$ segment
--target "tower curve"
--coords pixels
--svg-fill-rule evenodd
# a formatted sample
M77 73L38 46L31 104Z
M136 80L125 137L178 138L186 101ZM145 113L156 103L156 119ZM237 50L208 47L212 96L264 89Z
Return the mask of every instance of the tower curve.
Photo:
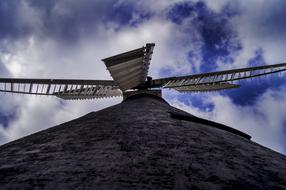
M90 113L79 118L0 146L0 189L134 189L286 189L286 157L278 153L251 141L249 135L220 124L199 118L171 106L158 96L141 94L128 97L121 103L99 111Z

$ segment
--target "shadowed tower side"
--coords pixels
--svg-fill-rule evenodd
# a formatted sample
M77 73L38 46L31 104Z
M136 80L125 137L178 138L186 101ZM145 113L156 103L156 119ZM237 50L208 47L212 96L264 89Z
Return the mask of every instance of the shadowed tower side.
M286 189L286 157L280 154L251 141L247 135L220 124L201 119L170 106L167 102L156 96L145 94L131 96L121 103L97 112L90 113L82 117L6 144L0 147L0 188L5 189Z

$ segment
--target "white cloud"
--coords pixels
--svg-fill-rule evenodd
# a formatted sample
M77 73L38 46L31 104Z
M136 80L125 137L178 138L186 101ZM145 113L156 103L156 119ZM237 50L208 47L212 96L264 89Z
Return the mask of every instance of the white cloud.
M1 139L0 143L2 143L13 140L44 129L54 126L67 121L71 120L86 114L92 111L96 111L120 102L121 98L107 99L102 99L95 101L67 101L63 104L54 97L18 96L14 98L18 103L19 108L18 109L17 118L13 120L7 128L1 128L0 134L4 137L5 141Z
M217 1L209 0L205 0L206 5L212 10L216 12L219 12L231 1L227 0L215 0Z
M150 69L150 75L156 78L160 76L160 69L169 68L173 74L180 75L192 73L192 68L188 61L188 53L191 49L195 58L192 63L198 69L201 63L201 47L202 43L199 32L191 25L191 20L186 19L180 27L168 21L163 15L167 9L178 1L138 1L137 6L156 13L152 18L132 27L126 26L118 30L112 22L105 24L99 22L91 26L95 32L90 34L82 33L78 41L67 47L62 43L51 37L45 37L41 36L43 17L37 10L24 3L20 4L19 14L23 16L23 22L27 25L38 27L32 35L12 43L5 42L5 46L9 51L0 54L0 59L10 73L11 77L71 78L106 79L111 79L101 59L119 53L143 46L147 42L155 42L156 44ZM250 134L255 141L281 152L286 145L283 140L283 121L285 121L285 88L278 91L267 91L251 106L239 106L235 104L227 97L217 94L205 95L205 101L215 105L212 111L199 109L190 105L186 105L178 100L174 91L164 91L165 97L174 105L195 115L220 122L226 124ZM68 101L63 104L56 98L50 98L3 95L1 99L1 112L17 110L17 116L6 129L0 126L0 144L9 141L78 117L85 114L120 102L121 98L111 99L73 102ZM265 13L265 9L252 2L246 5L244 1L240 3L236 2L238 7L244 10L242 15L236 17L232 22L234 30L238 31L238 38L244 48L238 53L233 56L235 61L233 65L220 64L220 69L242 67L247 65L248 60L253 57L256 49L263 48L266 62L270 64L276 63L286 59L283 52L285 39L275 38L256 33L261 28L257 20ZM52 10L58 15L70 15L70 9L62 1ZM207 1L207 5L214 11L219 12L227 1Z
M272 1L257 0L249 1L244 1L227 1L234 7L238 10L239 14L234 17L231 21L232 27L238 34L238 39L241 44L242 48L239 53L235 52L233 65L227 64L219 63L219 69L239 68L248 66L248 61L255 56L255 51L259 49L263 49L263 57L265 60L266 64L275 64L285 62L286 58L284 50L286 39L284 36L286 30L286 26L283 22L284 12L286 6L285 1L278 0Z
M140 47L147 42L156 42L158 45L155 51L166 50L162 52L168 52L168 43L171 39L171 35L175 33L175 28L169 23L164 21L159 18L155 18L136 27L127 27L118 31L110 25L106 26L98 26L95 34L86 35L80 36L80 40L76 43L74 47L67 47L52 38L44 38L36 33L25 38L20 39L6 46L8 49L7 53L1 53L1 61L13 77L40 78L77 78L100 79L112 79L106 69L104 64L100 59L132 49ZM9 96L7 103L13 105L12 102L17 106L17 118L10 122L9 127L0 131L2 135L5 139L10 141L18 138L47 128L78 117L92 111L96 111L103 108L120 102L121 98L87 101L67 101L62 105L58 98L48 97L13 95L8 94L4 96ZM154 60L159 66L154 65L152 69L154 75L158 76L160 65L171 64L174 66L174 62L166 63L164 59L174 60L173 56L178 56L174 53L167 56L154 54ZM32 9L29 7L25 4L25 9Z

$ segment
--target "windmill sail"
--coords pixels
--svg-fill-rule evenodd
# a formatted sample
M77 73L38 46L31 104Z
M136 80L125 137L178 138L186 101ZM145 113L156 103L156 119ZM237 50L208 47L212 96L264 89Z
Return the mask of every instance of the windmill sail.
M142 93L153 93L161 97L161 88L171 88L181 92L202 92L215 91L236 88L241 86L231 82L281 72L286 70L286 63L229 70L197 74L184 76L163 78L152 80L152 78L147 76L151 58L155 44L150 43L143 47L107 58L103 60L107 68L114 80L88 80L66 79L26 79L0 78L0 92L4 92L25 94L46 95L51 95L68 100L102 98L121 96L127 97Z
M151 58L155 44L146 44L146 46L141 48L124 53L101 60L105 63L105 64L112 77L117 83L121 90L124 91L135 87L145 82L147 75L150 63Z
M205 91L220 90L239 87L231 84L232 81L236 81L266 75L284 71L286 70L286 62L281 64L271 65L254 67L238 69L229 70L214 72L199 74L185 76L165 78L152 80L150 85L156 87L161 86L164 88L174 88L179 91Z
M106 80L85 80L63 79L35 79L13 78L2 78L0 81L0 92L4 92L24 94L43 95L51 95L56 96L60 98L67 99L82 99L101 98L117 96L121 96L122 93L114 81Z

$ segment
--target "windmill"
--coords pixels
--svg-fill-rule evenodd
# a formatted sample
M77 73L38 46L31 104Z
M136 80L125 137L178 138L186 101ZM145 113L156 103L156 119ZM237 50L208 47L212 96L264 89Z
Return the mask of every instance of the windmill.
M113 79L114 80L90 80L68 79L40 79L18 78L0 78L0 92L4 92L25 94L44 95L55 96L67 100L91 99L98 98L106 98L119 96L123 96L126 98L135 94L146 93L153 94L161 96L161 89L174 89L180 92L201 92L216 91L241 87L237 84L233 84L234 81L237 81L271 74L284 71L286 70L286 63L237 69L228 70L189 75L185 76L173 77L154 79L148 76L148 71L155 44L153 43L147 43L146 46L130 51L107 58L102 60L105 64Z
M161 89L167 88L174 89L180 92L204 92L236 88L240 86L231 82L235 81L280 72L286 70L286 64L271 65L167 78L153 79L147 76L154 44L148 44L144 47L108 58L102 59L114 80L39 79L30 79L4 78L0 79L0 91L14 93L56 96L68 100L102 98L118 96L123 96L125 100L121 103L96 112L92 112L79 118L5 144L0 147L0 183L1 189L168 189L286 189L286 157L251 141L249 135L228 126L200 118L171 106L161 98L156 97L161 95Z

